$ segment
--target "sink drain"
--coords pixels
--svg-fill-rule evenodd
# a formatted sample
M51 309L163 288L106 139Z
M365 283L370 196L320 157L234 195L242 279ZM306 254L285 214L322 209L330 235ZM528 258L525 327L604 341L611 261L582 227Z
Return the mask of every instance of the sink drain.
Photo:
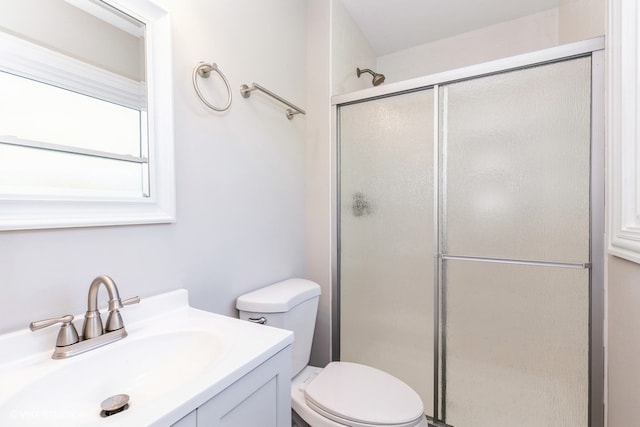
M101 404L101 408L100 417L108 417L124 411L129 408L129 396L126 394L120 394L111 396L104 400Z

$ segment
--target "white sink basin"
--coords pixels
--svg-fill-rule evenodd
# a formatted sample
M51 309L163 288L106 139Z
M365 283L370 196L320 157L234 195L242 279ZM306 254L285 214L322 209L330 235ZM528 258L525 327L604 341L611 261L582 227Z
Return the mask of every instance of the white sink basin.
M49 350L0 363L0 426L20 426L165 425L173 423L216 394L284 347L292 341L290 333L272 328L258 327L250 323L194 309L186 304L186 291L177 291L142 301L139 307L124 308L122 313L129 336L119 341L68 359L54 360L50 358L55 340L49 333L46 337L30 332L18 333L0 338L0 347L4 348L12 340L48 340ZM100 416L102 400L117 394L127 394L130 398L128 410L105 418ZM170 300L175 303L169 311L166 306ZM24 341L16 346L29 347ZM129 318L140 320L130 322Z
M154 399L183 384L191 381L200 374L220 356L222 349L221 341L212 333L187 330L121 341L100 349L94 350L95 354L59 361L52 361L51 372L24 385L9 398L0 414L0 421L8 411L12 418L18 418L24 426L41 426L48 420L66 421L71 425L78 423L90 423L100 411L100 403L109 396L120 394L128 394L135 405L153 404ZM18 372L14 379L18 384L23 373ZM5 425L1 420L0 425Z

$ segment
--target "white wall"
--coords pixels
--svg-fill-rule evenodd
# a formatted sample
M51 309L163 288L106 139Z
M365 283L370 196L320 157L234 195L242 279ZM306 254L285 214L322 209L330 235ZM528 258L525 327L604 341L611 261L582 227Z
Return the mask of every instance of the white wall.
M308 116L306 120L307 128L307 184L306 188L307 206L307 278L320 284L322 289L313 343L311 363L316 366L323 366L331 360L331 305L332 301L331 282L331 245L332 241L331 226L331 183L332 179L331 168L331 40L330 36L331 24L331 3L324 0L308 0L307 18L308 22L307 45L307 71L308 87L307 106Z
M356 68L367 69L376 69L376 56L372 48L344 6L341 0L331 0L331 7L331 73L332 95L340 94L371 87L371 76L366 74L359 78L357 77Z
M377 70L386 75L386 82L395 82L480 63L556 46L558 42L558 19L557 8L542 12L429 43L378 57L377 62Z
M1 290L0 333L25 328L30 321L70 313L84 313L89 283L98 274L109 274L114 278L123 297L138 295L144 297L180 287L189 288L191 304L197 307L229 315L236 315L234 304L237 295L278 280L306 274L305 116L287 120L282 106L257 93L244 100L237 90L242 83L257 82L304 108L306 104L306 2L298 0L163 0L172 17L177 199L177 224L160 225L7 232L0 233L0 284ZM198 61L216 62L227 76L233 89L234 100L230 111L221 114L210 111L198 100L191 83L191 72ZM126 307L122 313L126 324Z
M608 427L626 427L640 425L640 392L640 338L637 333L640 329L640 265L610 255L608 259L607 310L608 323L607 336L607 365L608 375L607 408L608 417L607 422Z
M605 0L560 0L558 8L551 9L527 16L392 53L377 58L375 68L386 76L386 83L395 82L534 51L599 36L604 35L604 8ZM334 94L343 93L365 88L370 86L356 86L348 79L354 77L348 74L356 60L363 62L373 54L367 43L340 2L334 0L333 25L334 42L333 55L334 62L333 79Z
M606 23L606 0L560 0L558 10L558 36L560 44L564 44L604 35Z

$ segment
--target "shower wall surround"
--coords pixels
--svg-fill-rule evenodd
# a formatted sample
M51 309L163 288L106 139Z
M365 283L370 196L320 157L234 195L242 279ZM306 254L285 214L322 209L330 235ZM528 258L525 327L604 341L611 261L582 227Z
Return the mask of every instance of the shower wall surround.
M354 77L346 74L357 67L371 68L387 76L386 82L396 82L502 58L566 44L604 35L606 0L558 0L555 7L540 12L415 46L408 46L404 49L378 56L373 51L355 23L347 17L343 16L346 12L341 0L332 0L333 14L333 50L332 54L333 80L333 95L346 93L365 88L360 86Z
M443 39L380 56L377 60L377 66L380 72L388 74L389 81L399 81L502 58L552 47L558 45L558 11L556 8Z
M0 333L25 328L32 320L86 311L86 292L93 277L108 272L126 295L149 296L180 287L188 288L194 307L235 316L234 301L236 296L268 283L306 274L305 243L306 182L305 120L286 121L280 107L266 102L235 102L227 114L214 114L199 102L191 84L191 72L198 61L216 61L226 73L234 90L247 81L258 81L302 105L306 105L306 4L298 0L244 0L224 1L192 0L158 0L159 4L169 11L172 23L174 93L177 223L170 225L157 225L0 232L0 279L3 307L0 311Z

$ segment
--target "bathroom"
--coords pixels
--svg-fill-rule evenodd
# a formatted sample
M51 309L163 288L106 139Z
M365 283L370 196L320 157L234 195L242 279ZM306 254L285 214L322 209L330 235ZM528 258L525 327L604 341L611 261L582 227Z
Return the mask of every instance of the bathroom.
M235 300L239 295L289 277L303 277L319 283L322 289L311 363L322 366L332 359L332 287L335 271L332 258L335 242L333 175L334 159L331 96L371 87L370 80L355 77L355 67L370 68L385 73L389 83L605 35L607 0L559 0L543 11L435 42L423 48L430 61L398 63L397 70L381 61L366 63L368 56L347 51L358 48L358 35L346 26L339 0L279 0L189 1L157 0L171 16L176 217L174 223L96 227L79 227L1 231L0 245L2 296L3 308L0 312L0 334L24 328L33 320L85 310L87 286L97 274L107 273L117 281L122 296L147 297L179 288L187 288L193 307L236 317ZM619 257L607 254L605 341L607 366L606 414L609 427L639 425L636 391L640 384L640 367L635 356L640 348L640 340L633 335L640 325L635 303L640 304L640 295L633 287L640 275L640 266ZM198 100L190 77L198 61L216 62L233 87L233 104L227 112L213 113ZM306 110L306 116L287 120L280 105L256 95L244 100L237 91L241 84L259 83ZM1 7L11 7L8 0Z

